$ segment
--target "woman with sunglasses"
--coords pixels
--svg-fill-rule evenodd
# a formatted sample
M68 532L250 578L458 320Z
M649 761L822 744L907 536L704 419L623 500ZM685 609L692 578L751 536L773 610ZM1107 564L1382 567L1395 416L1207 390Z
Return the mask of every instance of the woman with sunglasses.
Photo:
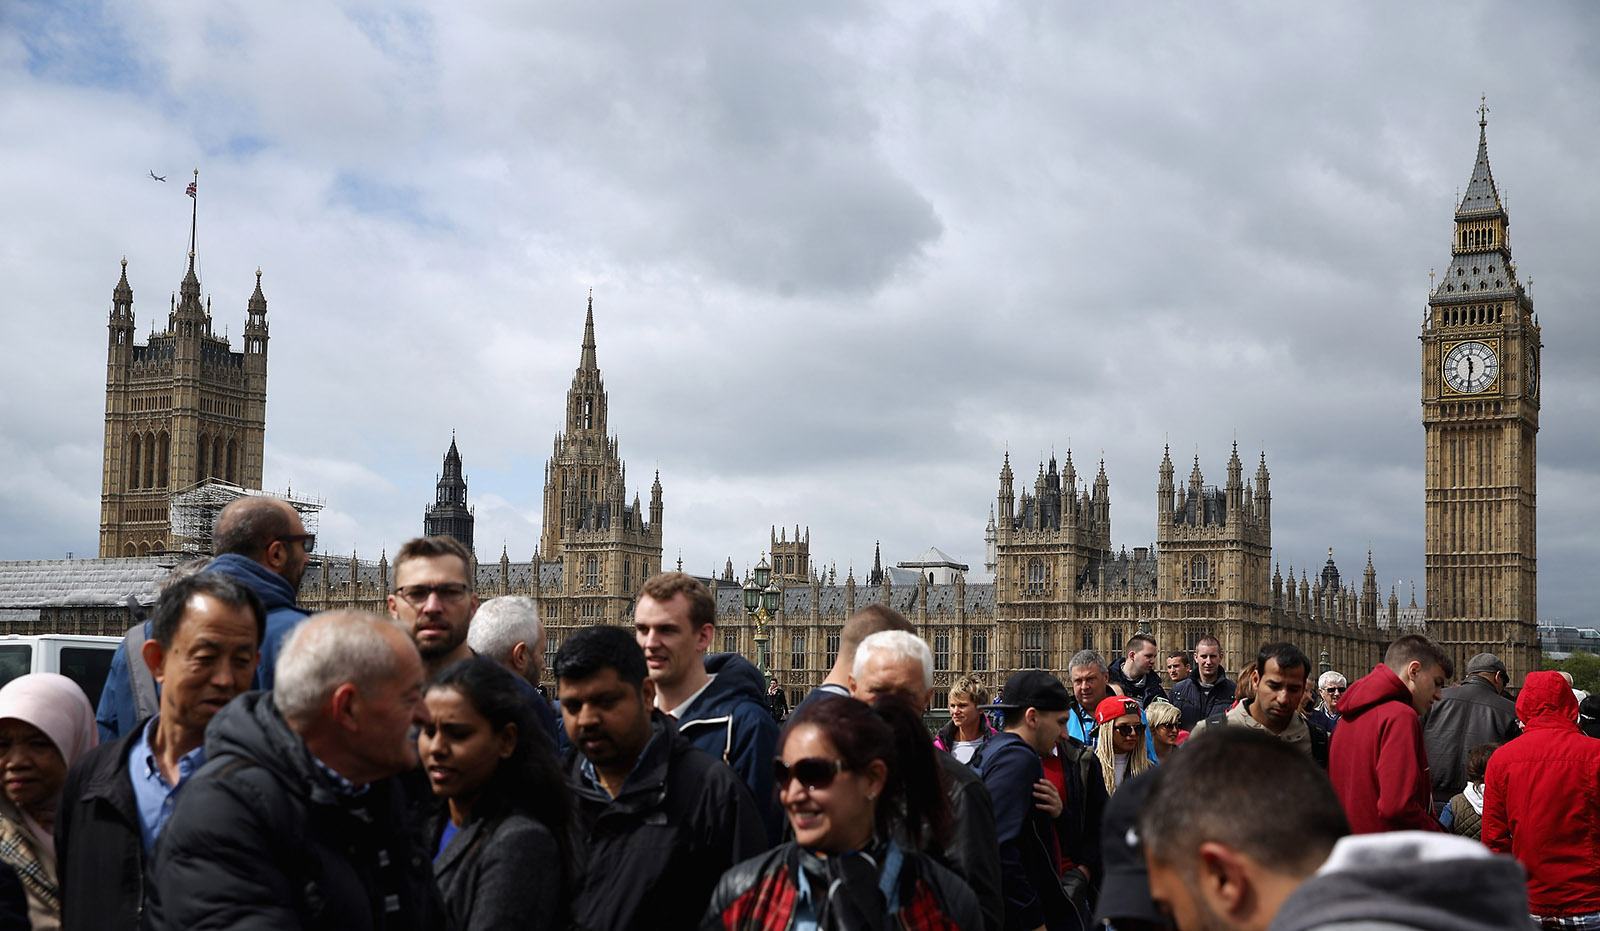
M780 736L774 770L779 799L792 825L794 840L735 866L722 876L707 913L703 927L743 931L829 931L833 929L953 929L982 927L982 918L975 896L960 878L917 850L926 843L944 843L951 819L935 752L919 713L899 695L884 695L869 706L852 698L835 697L805 705L791 717Z
M1100 762L1107 795L1114 795L1118 787L1129 778L1156 766L1149 757L1146 746L1146 726L1141 708L1136 700L1121 696L1111 696L1102 700L1095 708L1096 734L1095 752Z
M531 928L566 928L569 924L569 885L571 797L550 743L510 673L488 658L476 657L453 664L430 683L423 697L430 719L418 732L419 755L436 798L442 803L430 826L435 878L458 929Z
M1171 755L1182 743L1189 736L1189 732L1181 729L1181 711L1174 705L1158 698L1145 709L1145 715L1157 764L1165 763Z

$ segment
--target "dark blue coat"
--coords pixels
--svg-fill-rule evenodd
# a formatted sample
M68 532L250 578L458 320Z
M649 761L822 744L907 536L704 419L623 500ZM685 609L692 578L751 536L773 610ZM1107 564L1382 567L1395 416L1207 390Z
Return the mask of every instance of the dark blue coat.
M700 749L731 766L750 790L761 813L770 844L780 843L783 833L783 814L777 800L773 776L773 760L776 755L778 728L767 704L764 677L756 666L737 654L711 654L704 658L706 672L716 676L677 723L678 732Z
M1198 673L1193 673L1173 686L1169 700L1180 709L1180 727L1185 730L1192 730L1197 722L1204 720L1215 714L1224 713L1234 704L1236 689L1235 683L1223 671L1208 693L1198 686Z
M1059 881L1059 859L1054 826L1048 814L1036 807L1032 787L1045 776L1038 753L1015 733L1002 731L988 741L980 773L993 803L1005 905L1005 929L1033 929L1043 925L1052 931L1082 927Z

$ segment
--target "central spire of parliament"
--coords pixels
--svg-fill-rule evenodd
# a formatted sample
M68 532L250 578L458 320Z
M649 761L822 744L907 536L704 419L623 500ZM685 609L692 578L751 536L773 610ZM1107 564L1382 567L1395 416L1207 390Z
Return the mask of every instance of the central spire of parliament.
M546 595L540 607L587 624L600 620L618 624L631 615L632 597L641 583L661 569L662 539L662 493L658 474L652 487L648 515L637 492L628 498L625 462L620 458L618 439L608 433L608 397L598 363L593 294L589 295L579 362L567 394L564 429L556 434L545 477L540 562L559 565L562 592L570 597L553 601Z

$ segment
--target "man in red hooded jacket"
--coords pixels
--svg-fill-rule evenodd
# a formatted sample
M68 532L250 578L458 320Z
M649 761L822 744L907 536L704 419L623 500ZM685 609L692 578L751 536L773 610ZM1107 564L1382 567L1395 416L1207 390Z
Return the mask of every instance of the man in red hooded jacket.
M1330 745L1329 776L1355 834L1403 830L1442 831L1432 811L1431 786L1421 718L1438 699L1445 683L1453 674L1453 663L1435 641L1413 633L1391 643L1382 662L1364 677L1349 686L1340 703L1340 722Z
M1545 928L1600 928L1600 741L1582 734L1576 723L1578 704L1572 689L1558 671L1529 672L1515 705L1524 728L1523 735L1499 748L1491 757L1485 777L1482 840L1493 851L1513 854L1527 869L1530 907Z

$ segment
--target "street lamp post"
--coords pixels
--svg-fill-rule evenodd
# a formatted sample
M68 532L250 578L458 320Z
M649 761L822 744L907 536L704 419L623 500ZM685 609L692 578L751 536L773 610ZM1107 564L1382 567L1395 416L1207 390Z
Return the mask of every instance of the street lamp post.
M771 580L771 569L764 552L762 558L742 587L747 614L756 622L757 627L754 639L757 650L757 665L768 684L772 679L770 664L770 637L766 626L779 612L780 591Z

